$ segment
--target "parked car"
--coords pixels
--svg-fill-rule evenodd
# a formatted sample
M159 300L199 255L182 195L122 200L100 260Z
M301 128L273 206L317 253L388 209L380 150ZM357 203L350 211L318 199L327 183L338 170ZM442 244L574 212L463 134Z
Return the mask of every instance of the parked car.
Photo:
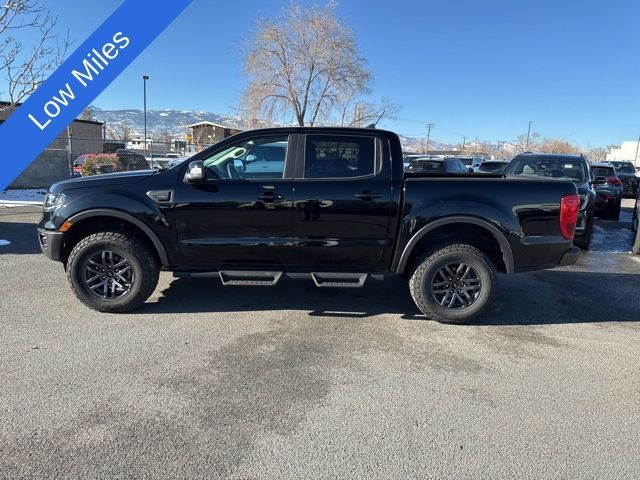
M93 155L91 154L83 154L76 158L72 165L73 177L81 176L82 172L82 166L84 163L87 157Z
M403 157L403 162L405 169L409 166L412 161L420 159L437 159L442 158L444 157L428 154L405 154Z
M406 169L407 172L431 173L438 174L446 173L459 174L465 174L471 172L459 158L450 157L448 158L439 158L435 159L419 158L412 161Z
M486 160L484 157L474 156L470 157L465 156L461 157L450 157L453 158L459 158L468 169L471 169L468 171L474 171Z
M149 163L143 155L131 150L123 149L119 149L115 152L121 165L122 171L146 170L150 168Z
M506 167L509 163L509 161L503 160L487 160L478 166L475 171L481 173L502 173Z
M623 195L627 195L635 198L638 190L638 186L640 183L640 177L636 172L634 164L629 161L609 161L608 163L614 166L623 185Z
M514 180L493 177L404 172L400 139L392 132L372 129L291 127L248 131L227 138L172 169L118 173L68 180L51 185L44 203L44 212L37 233L43 254L64 264L70 284L77 297L92 309L105 312L127 312L141 305L155 289L160 269L173 271L175 276L217 277L223 285L275 285L283 275L311 278L317 287L361 287L368 278L381 279L385 274L408 275L411 295L424 315L443 322L465 323L485 309L493 292L496 272L511 273L574 264L579 251L572 243L580 203L575 184L569 181ZM279 171L248 170L237 160L247 152L269 156L268 149L285 147L285 158Z
M639 227L640 221L640 189L638 189L633 215L632 226L633 232L637 232Z
M165 166L166 169L172 168L180 164L189 158L191 158L188 156L180 156L182 157L173 158L168 161Z
M623 192L622 182L618 176L616 170L611 163L591 163L591 169L593 180L593 186L596 193L596 203L595 208L596 214L616 220L618 220L620 215Z
M505 175L518 175L533 178L556 179L554 180L570 181L574 183L580 197L580 210L573 243L583 249L588 249L591 240L596 198L596 194L591 184L592 179L589 164L586 157L579 155L529 153L522 153L514 157L504 171Z

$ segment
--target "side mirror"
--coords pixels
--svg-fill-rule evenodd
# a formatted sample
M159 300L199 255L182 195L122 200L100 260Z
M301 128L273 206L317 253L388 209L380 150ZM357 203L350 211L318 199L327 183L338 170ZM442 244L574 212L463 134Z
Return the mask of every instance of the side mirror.
M202 183L205 179L205 172L204 165L202 161L193 161L190 162L185 176L185 180L189 183Z
M470 173L474 173L474 171L473 167L468 167L468 172Z
M592 184L595 185L603 185L607 183L607 181L606 177L602 176L596 176L593 181Z

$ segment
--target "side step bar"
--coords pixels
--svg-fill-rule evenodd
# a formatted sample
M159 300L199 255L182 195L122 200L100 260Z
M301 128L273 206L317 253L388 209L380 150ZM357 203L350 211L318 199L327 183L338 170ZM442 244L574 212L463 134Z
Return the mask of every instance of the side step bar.
M227 286L276 286L282 276L283 272L242 271L220 271L219 275L222 285Z
M314 282L317 287L327 287L358 288L363 286L368 276L368 273L344 273L312 272L311 276Z
M332 272L322 272L302 273L271 271L251 271L223 270L221 271L177 271L173 272L174 278L205 278L218 277L224 286L276 286L283 276L287 276L293 278L311 278L316 286L322 288L357 288L362 287L367 279L382 280L385 275L379 274Z

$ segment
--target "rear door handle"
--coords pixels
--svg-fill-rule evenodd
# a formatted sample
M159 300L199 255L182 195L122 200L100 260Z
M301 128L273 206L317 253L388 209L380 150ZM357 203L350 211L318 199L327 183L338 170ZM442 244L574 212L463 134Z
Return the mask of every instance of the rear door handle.
M272 193L274 192L265 192L257 197L257 199L266 202L271 202L277 200L281 200L284 198L283 195Z
M379 193L364 191L364 192L356 194L355 195L356 198L364 200L371 200L381 198L382 195Z

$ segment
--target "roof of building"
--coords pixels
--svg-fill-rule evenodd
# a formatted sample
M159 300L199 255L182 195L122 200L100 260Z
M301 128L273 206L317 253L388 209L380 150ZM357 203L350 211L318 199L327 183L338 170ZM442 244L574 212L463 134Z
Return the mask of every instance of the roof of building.
M187 128L192 128L200 126L212 126L221 128L237 130L241 130L241 128L237 126L223 125L208 121L201 121L190 125L189 124Z

